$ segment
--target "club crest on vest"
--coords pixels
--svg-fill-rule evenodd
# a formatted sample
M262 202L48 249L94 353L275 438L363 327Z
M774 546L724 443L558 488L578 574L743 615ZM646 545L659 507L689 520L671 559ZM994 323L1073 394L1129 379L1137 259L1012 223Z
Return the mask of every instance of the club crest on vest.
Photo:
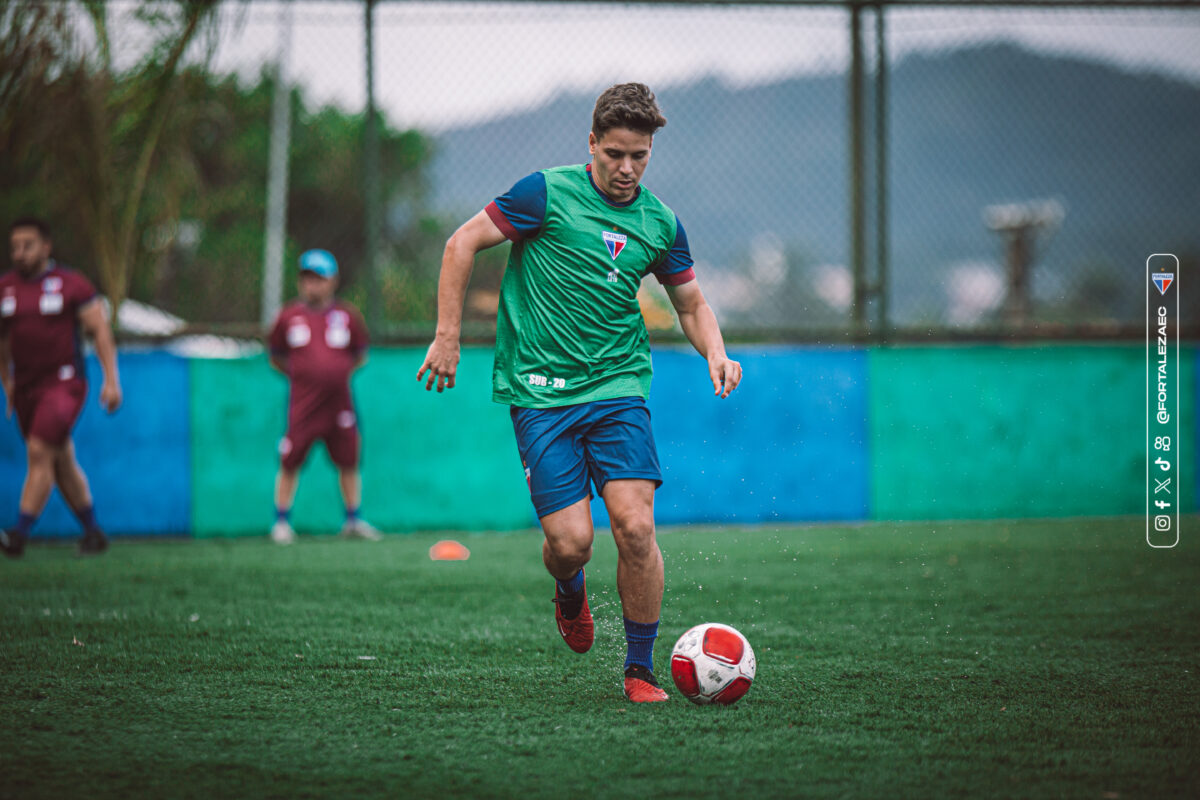
M602 237L610 255L613 260L617 258L624 248L627 241L627 235L605 230L602 233Z

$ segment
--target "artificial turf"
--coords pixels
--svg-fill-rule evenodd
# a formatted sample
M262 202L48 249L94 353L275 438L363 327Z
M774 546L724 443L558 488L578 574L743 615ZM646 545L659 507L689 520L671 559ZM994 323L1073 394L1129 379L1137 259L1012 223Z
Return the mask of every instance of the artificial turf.
M467 562L433 562L426 556L434 535L396 535L379 544L306 537L289 549L258 541L117 541L106 556L79 561L67 547L31 546L22 560L0 564L1 797L702 797L1200 797L1200 547L1186 535L1174 551L1146 547L1142 519L1127 519L879 524L844 526L673 529L660 532L668 586L655 664L665 680L671 645L686 628L703 621L724 621L744 631L758 654L758 677L749 694L733 708L694 706L676 694L665 705L633 706L620 693L624 651L612 540L601 532L588 576L598 641L589 654L575 655L559 640L537 532L459 536L473 553Z

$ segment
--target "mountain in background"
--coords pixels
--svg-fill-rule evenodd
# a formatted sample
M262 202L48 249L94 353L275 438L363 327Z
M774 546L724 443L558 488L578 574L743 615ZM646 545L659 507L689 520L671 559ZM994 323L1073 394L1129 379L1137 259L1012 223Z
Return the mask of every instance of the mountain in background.
M1001 274L1003 243L982 222L987 205L1054 198L1068 210L1061 227L1040 250L1035 270L1035 295L1044 306L1067 307L1080 302L1103 302L1105 316L1121 318L1142 313L1144 259L1152 252L1200 251L1200 85L1156 74L1132 73L1102 62L1041 54L1004 43L937 54L908 56L891 70L888 129L891 302L898 322L945 319L956 275ZM679 213L706 278L741 275L733 289L753 296L724 298L727 307L763 314L763 300L788 300L776 284L786 280L807 285L817 275L837 273L849 260L846 76L816 75L736 89L711 78L657 92L670 123L658 134L645 184ZM542 167L588 161L586 140L594 94L561 94L539 108L440 134L432 173L434 203L439 211L458 216L472 214L524 175ZM796 314L796 308L779 307L779 315Z

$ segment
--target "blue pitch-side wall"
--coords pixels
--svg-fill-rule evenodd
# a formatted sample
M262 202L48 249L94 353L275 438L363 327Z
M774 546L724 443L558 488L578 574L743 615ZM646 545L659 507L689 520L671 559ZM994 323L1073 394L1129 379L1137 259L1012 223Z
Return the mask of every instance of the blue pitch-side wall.
M103 528L124 534L189 535L191 508L191 469L188 400L190 394L187 360L161 352L121 350L119 366L125 404L111 417L100 408L98 398L102 375L95 356L89 356L87 366L89 389L87 401L74 431L78 460L88 476L96 503L96 514ZM16 518L21 485L25 474L25 454L15 418L0 423L0 524L7 526ZM33 532L38 537L78 537L79 525L56 490Z
M750 523L774 520L860 520L869 517L868 500L866 356L863 350L758 346L745 352L735 348L729 354L744 366L743 384L727 399L715 398L704 360L691 349L654 349L654 378L649 403L665 483L655 498L656 521L663 524L694 522ZM608 525L602 502L592 503L598 525Z

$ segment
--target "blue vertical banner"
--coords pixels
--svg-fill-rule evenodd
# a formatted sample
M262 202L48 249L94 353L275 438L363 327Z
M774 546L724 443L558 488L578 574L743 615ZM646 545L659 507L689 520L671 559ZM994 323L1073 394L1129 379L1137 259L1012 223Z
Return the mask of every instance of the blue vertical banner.
M860 520L868 517L867 397L867 359L862 350L762 346L746 351L730 350L731 357L741 362L744 372L741 385L726 399L715 397L705 360L692 349L655 347L653 384L648 402L664 480L655 498L655 519L662 524L704 523L745 524L801 520ZM592 503L598 525L609 524L601 501Z

